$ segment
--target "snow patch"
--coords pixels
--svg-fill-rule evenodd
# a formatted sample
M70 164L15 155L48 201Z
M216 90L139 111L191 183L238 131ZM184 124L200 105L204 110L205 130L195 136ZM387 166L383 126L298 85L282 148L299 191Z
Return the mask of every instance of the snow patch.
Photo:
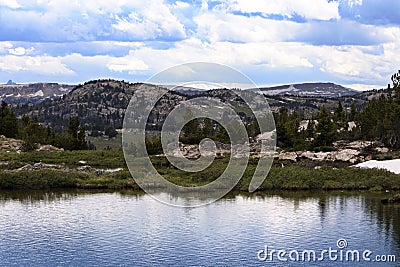
M391 172L398 174L400 174L400 159L396 159L394 160L390 160L382 161L372 160L357 164L355 167L366 168L374 168L385 169Z
M32 97L43 97L44 95L44 94L42 90L41 90L37 91L37 92L33 94L30 94L27 96Z
M60 86L59 91L63 92L67 92L71 90L70 89L62 87L61 88Z

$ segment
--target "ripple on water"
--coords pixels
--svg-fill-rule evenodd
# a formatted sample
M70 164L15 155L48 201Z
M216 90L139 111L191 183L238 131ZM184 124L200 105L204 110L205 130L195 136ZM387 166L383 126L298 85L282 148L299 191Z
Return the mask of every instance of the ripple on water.
M1 200L0 227L0 266L21 265L72 265L85 266L103 265L160 266L244 266L264 265L257 258L257 252L266 245L276 249L326 249L330 246L335 248L337 239L345 238L352 249L368 249L382 253L399 253L398 235L397 230L400 226L399 211L382 208L378 197L365 194L345 195L331 194L302 196L294 194L276 195L268 195L260 197L247 197L239 195L199 208L179 208L167 206L146 195L136 196L128 196L115 193L100 193L98 194L76 194L36 201ZM336 263L324 262L324 266L336 266ZM278 262L273 262L274 266L285 265Z

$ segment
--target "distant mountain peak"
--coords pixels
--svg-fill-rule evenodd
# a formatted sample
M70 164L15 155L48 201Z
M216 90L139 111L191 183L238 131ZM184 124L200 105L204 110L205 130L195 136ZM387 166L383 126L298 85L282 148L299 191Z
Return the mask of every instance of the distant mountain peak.
M358 91L330 82L315 82L311 83L290 84L270 87L264 87L259 89L266 95L291 95L300 96L319 97L336 98L334 97L350 96L359 93Z
M7 80L9 81L5 84L10 85L15 85L16 83L11 80Z

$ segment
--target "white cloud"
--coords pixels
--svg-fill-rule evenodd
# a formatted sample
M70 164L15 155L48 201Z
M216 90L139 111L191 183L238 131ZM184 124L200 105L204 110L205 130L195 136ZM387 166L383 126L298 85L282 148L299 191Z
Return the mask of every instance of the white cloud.
M130 51L129 55L124 57L112 58L111 57L106 65L109 70L112 71L120 72L125 71L129 71L130 73L134 73L134 71L142 70L146 70L150 68L143 62L143 61L136 58L134 52L135 51Z
M243 67L254 65L262 65L265 67L277 67L281 68L304 67L309 68L313 66L311 62L305 57L304 57L295 52L302 47L301 45L288 43L242 43L216 42L211 44L192 38L178 43L177 42L176 46L168 50L158 50L145 47L136 51L136 57L144 61L150 66L155 66L158 70L169 67L169 66L186 62L203 61L207 61Z
M25 48L23 47L19 47L15 48L12 48L8 49L8 51L10 54L20 56L25 54L26 52Z
M363 2L363 0L344 0L346 1L341 1L347 3L348 7L352 8L356 6L361 6Z
M115 16L116 22L111 26L119 31L127 33L138 37L142 39L154 39L158 37L165 38L171 38L178 39L185 38L186 34L183 24L172 14L167 6L157 1L149 1L145 7L137 11L130 13L128 17Z
M135 52L131 51L129 54L123 57L115 57L107 55L91 56L86 56L76 53L70 54L62 57L62 62L67 65L73 67L83 65L94 69L102 67L112 72L124 72L133 73L136 71L141 71L146 70L150 67L143 61L135 56Z
M379 89L386 88L386 86L381 84L382 85L365 84L343 84L343 86L356 90L361 91L367 91L375 89Z
M0 5L8 7L14 9L20 8L21 6L18 2L17 0L0 0Z
M116 40L125 41L163 39L171 39L175 40L185 38L186 34L184 26L172 12L169 5L160 0L149 0L145 2L137 0L119 0L111 1L107 0L65 1L42 1L20 0L24 10L0 10L0 24L3 24L0 39L11 38L16 41L61 41Z
M178 1L176 1L173 5L174 8L182 9L189 8L190 6L190 4L186 2Z
M0 23L2 27L0 34L0 53L0 70L8 72L31 72L34 78L36 73L62 78L72 76L81 78L112 75L129 78L131 74L149 74L177 64L196 61L208 61L231 65L250 74L257 72L261 83L268 82L264 76L271 70L292 71L300 77L304 72L315 74L315 79L330 78L350 84L363 83L374 84L385 83L400 64L400 28L394 24L363 23L363 18L368 22L368 13L363 8L369 3L368 12L377 9L377 4L372 5L373 0L271 0L267 1L251 0L201 0L193 2L153 0L85 0L56 1L40 0L0 0L0 4L9 8L0 8ZM373 12L373 20L381 20L381 12ZM355 14L364 14L360 20L352 19ZM354 10L345 15L344 7ZM283 17L282 21L272 18L276 16ZM395 21L397 16L385 16ZM306 18L298 23L298 16ZM287 79L282 75L281 80Z
M68 68L61 62L62 58L58 57L44 56L35 56L37 57L29 56L23 56L8 55L0 57L0 70L5 71L12 72L16 72L25 71L39 74L52 75L71 75L75 73Z
M7 51L7 53L9 49L13 47L13 44L10 42L0 42L0 54L1 54Z
M203 13L192 19L198 24L197 35L212 42L221 41L244 42L268 42L281 41L294 38L295 34L303 28L307 27L307 25L288 21L281 21L266 19L259 17L248 17L224 13L225 12L217 12L213 13ZM246 28L242 26L246 24Z
M340 17L338 8L340 4L336 1L329 2L325 0L273 0L268 1L250 0L237 0L235 1L230 1L232 10L235 10L247 13L252 13L259 12L268 15L282 15L288 17L292 17L296 14L304 17L308 19L327 20L335 19L339 19Z

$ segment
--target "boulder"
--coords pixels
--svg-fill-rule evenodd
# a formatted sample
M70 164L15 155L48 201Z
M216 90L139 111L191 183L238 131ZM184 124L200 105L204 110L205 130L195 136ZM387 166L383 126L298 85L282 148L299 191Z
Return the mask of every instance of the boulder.
M344 150L340 150L333 153L334 155L334 160L336 161L340 161L354 163L358 161L359 159L360 152L358 150L352 149L342 149Z
M297 161L297 158L298 156L296 152L287 152L281 151L283 152L279 153L278 158L281 160L286 160Z
M379 147L375 148L376 151L380 153L388 153L389 151L389 149L385 147Z
M87 165L83 165L85 166L78 167L77 170L77 171L84 172L92 172L96 170L91 167L92 166Z
M58 148L54 146L50 145L39 145L39 148L36 149L36 151L64 151L64 149L62 148Z

